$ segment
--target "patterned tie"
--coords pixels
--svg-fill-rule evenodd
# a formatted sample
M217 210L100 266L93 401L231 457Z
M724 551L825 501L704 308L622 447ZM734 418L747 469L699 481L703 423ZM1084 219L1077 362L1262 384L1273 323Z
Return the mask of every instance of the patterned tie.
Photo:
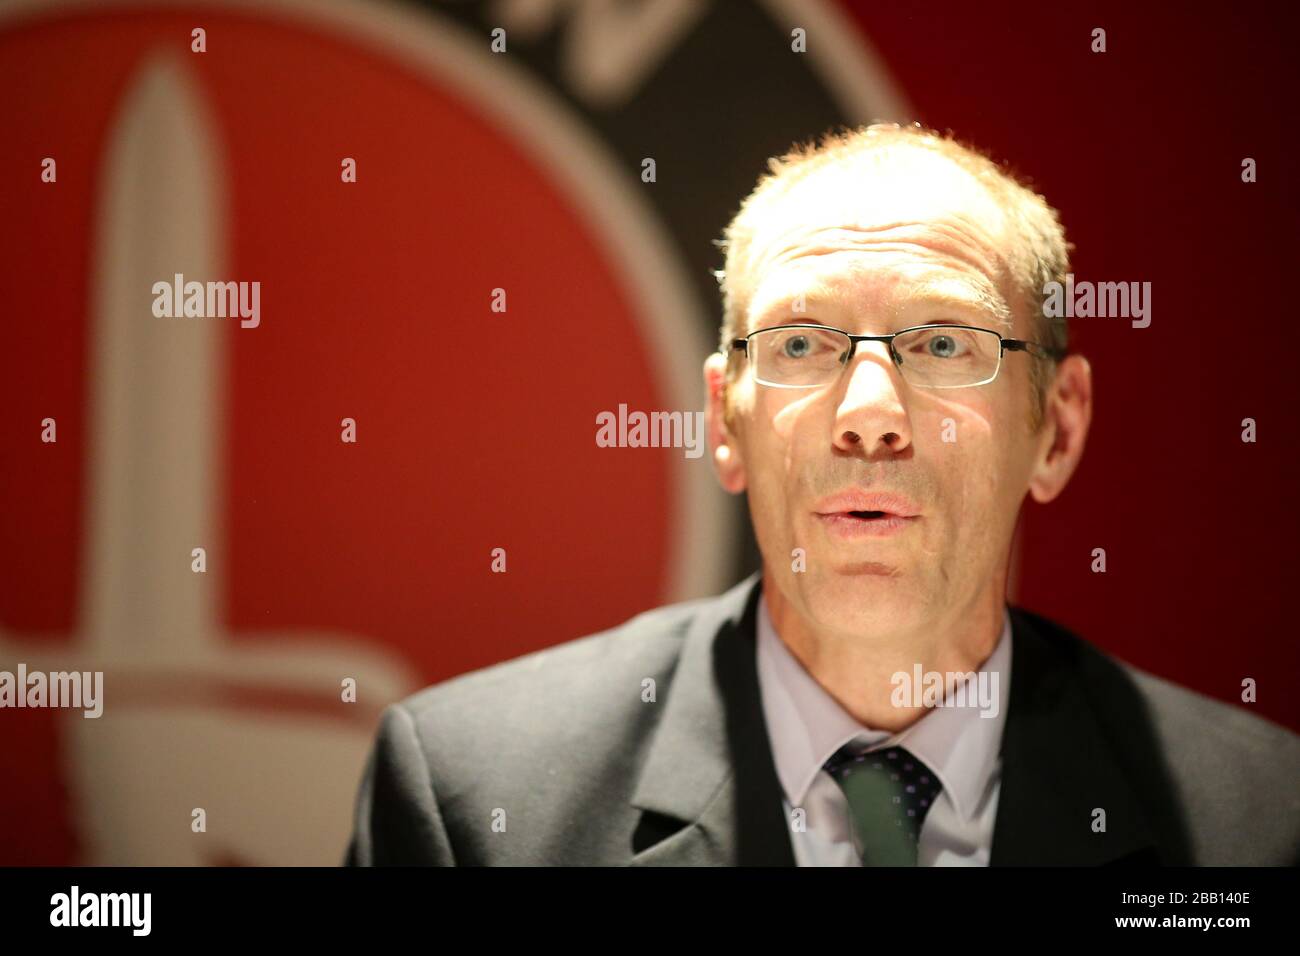
M926 814L942 791L942 784L927 766L903 747L896 746L869 752L855 752L845 746L827 761L825 768L843 791L848 801L855 846L865 866L916 866L919 833Z

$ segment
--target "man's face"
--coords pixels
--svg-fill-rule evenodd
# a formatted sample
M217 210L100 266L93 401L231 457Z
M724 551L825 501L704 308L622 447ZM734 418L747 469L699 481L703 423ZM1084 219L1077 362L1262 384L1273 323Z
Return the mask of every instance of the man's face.
M883 342L862 343L837 381L820 388L790 389L759 385L744 365L729 389L733 413L732 464L747 494L767 578L808 623L829 632L902 631L950 620L996 590L1001 600L1011 537L1041 443L1031 428L1030 354L1008 352L993 383L949 390L914 387L902 379ZM880 334L926 323L958 323L993 329L1008 337L1035 339L1007 265L1011 239L1001 209L977 181L939 156L911 148L869 169L820 171L793 188L754 239L747 329L808 321L860 334ZM794 313L792 302L802 294L807 311ZM796 571L800 548L806 570ZM885 511L883 518L854 513Z

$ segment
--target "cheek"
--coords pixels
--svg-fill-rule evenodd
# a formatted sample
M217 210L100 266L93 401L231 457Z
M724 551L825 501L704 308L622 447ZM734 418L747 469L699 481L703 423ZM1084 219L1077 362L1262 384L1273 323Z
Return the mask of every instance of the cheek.
M745 467L750 510L758 543L783 547L794 533L791 524L792 499L797 491L796 464L810 449L795 447L811 436L806 422L800 423L804 403L794 400L794 393L762 389L756 398L751 421L756 424L749 432L745 450Z
M808 415L809 402L799 400L799 393L774 389L762 389L756 397L750 421L753 426L748 437L753 457L747 476L756 483L780 484L785 482L792 471L792 463L798 455L806 453L809 449L799 447L813 440L813 423Z
M1010 431L1023 425L1015 416L1022 409L986 401L959 405L951 403L926 425L934 437L917 452L931 459L939 486L940 508L953 530L953 537L967 543L960 551L979 551L1001 548L1007 526L1014 523L1015 510L1025 491L1024 444L1018 432Z
M754 520L755 532L761 541L783 531L786 525L785 516L788 509L788 494L785 463L787 456L785 448L769 430L749 446L746 459L746 475L749 505Z
M936 501L955 537L966 538L983 532L997 493L998 477L1003 466L998 449L997 430L1002 426L993 419L991 410L985 402L953 399L937 401L936 406L917 418L913 439L917 455L936 482Z

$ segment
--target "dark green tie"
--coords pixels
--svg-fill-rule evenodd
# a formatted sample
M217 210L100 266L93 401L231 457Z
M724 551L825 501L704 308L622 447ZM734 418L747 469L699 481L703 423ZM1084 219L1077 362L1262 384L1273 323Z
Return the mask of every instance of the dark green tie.
M926 814L942 791L942 784L926 765L904 748L896 746L869 752L856 752L843 747L826 763L825 768L842 788L848 802L854 843L864 866L916 866L919 833Z

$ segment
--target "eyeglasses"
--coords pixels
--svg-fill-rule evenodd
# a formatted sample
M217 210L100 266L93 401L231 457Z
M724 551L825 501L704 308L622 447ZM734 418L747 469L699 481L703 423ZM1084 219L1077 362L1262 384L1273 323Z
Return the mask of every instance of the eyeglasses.
M993 330L962 325L932 324L912 327L884 335L856 335L828 326L801 324L764 328L732 341L732 350L745 352L758 383L779 388L814 388L832 383L850 363L859 342L885 342L899 373L909 385L926 388L956 388L983 385L995 380L1005 351L1023 351L1039 357L1060 360L1067 352L1034 342L1004 337Z

